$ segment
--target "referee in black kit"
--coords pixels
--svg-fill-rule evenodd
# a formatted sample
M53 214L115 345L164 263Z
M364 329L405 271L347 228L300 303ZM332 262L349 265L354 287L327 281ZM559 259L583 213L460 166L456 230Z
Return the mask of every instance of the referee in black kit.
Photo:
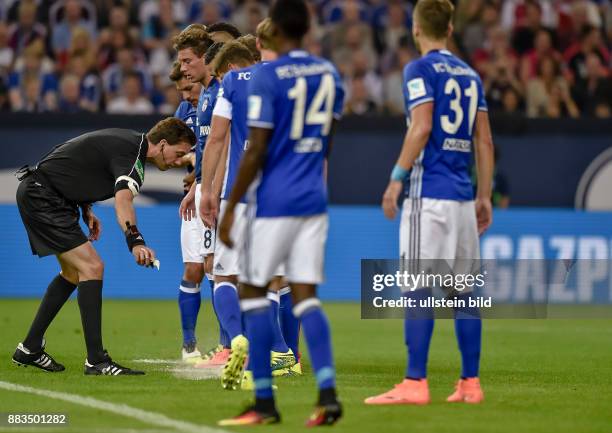
M50 372L64 371L64 367L45 352L44 334L56 315L76 288L87 352L84 370L85 375L140 375L145 373L121 366L112 360L103 347L101 332L101 322L103 263L91 243L99 238L102 225L91 209L92 203L114 197L117 221L125 234L128 247L139 266L152 266L155 260L155 252L146 246L143 237L137 229L133 200L143 184L145 161L151 162L161 170L168 169L190 150L196 140L194 133L185 123L175 118L168 118L159 122L146 134L124 129L105 129L81 135L55 147L34 167L22 167L18 172L20 184L17 190L17 203L33 252L41 257L54 254L62 270L49 284L26 338L18 346L12 358L16 364L26 366L31 365ZM89 237L84 234L79 224L79 209L84 221L89 229Z

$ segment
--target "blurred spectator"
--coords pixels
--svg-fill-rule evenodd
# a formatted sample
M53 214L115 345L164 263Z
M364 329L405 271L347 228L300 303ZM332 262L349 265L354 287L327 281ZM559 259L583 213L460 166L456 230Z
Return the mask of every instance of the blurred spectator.
M95 59L96 53L96 47L92 42L91 37L88 31L82 27L75 27L73 30L69 49L56 56L57 63L56 66L58 70L62 71L74 53L89 52L91 57Z
M159 14L159 0L145 0L141 2L136 2L140 4L138 12L138 19L141 24L147 23L151 17ZM185 22L187 17L187 10L183 1L172 1L173 15L178 22Z
M150 94L153 89L153 85L152 78L146 65L141 63L137 63L134 54L130 46L119 48L117 55L117 62L108 67L104 72L102 78L107 99L113 99L121 88L121 84L127 75L135 74L140 78L142 91L146 94Z
M599 56L593 52L587 54L585 65L586 73L586 77L575 85L573 89L572 94L577 104L583 115L591 117L600 117L602 113L609 113L612 106L612 82L603 65ZM610 117L604 115L601 117Z
M517 28L524 27L531 27L536 21L538 26L542 25L546 27L553 27L555 23L555 12L549 0L504 0L498 3L502 3L501 16L501 26L508 31L512 31ZM535 5L535 9L530 7Z
M21 70L12 72L9 77L9 96L12 110L33 112L44 111L52 111L56 109L57 105L57 82L56 78L53 74L44 72L42 65L44 54L41 41L30 45L23 53L23 66Z
M523 113L523 103L522 96L515 88L511 87L507 87L503 92L501 102L501 111L507 114L519 115Z
M149 99L142 96L141 81L141 77L135 72L125 74L122 81L122 95L115 98L108 105L106 111L111 114L151 114L154 112L154 108Z
M402 0L391 0L374 11L372 22L374 30L374 40L376 49L380 53L387 51L392 51L397 48L401 38L410 35L411 17L411 9Z
M525 0L522 6L524 11L516 22L516 24L512 38L512 45L519 55L523 55L534 48L534 42L536 33L540 30L545 28L543 24L543 4L548 5L548 2L539 2L536 0Z
M369 28L359 24L353 24L344 28L343 33L336 33L335 29L331 36L335 40L334 47L331 53L331 59L338 68L342 76L350 73L351 61L355 52L362 52L368 63L367 68L372 69L377 65L377 58L371 42L371 32Z
M9 44L8 31L8 27L4 22L0 21L0 79L7 76L10 69L13 63L14 57L14 53L13 49Z
M16 56L20 55L26 47L36 40L44 41L47 32L45 27L41 24L36 22L37 4L32 0L23 0L19 3L18 12L18 22L9 27L9 45L13 50Z
M123 4L115 4L110 8L109 13L108 26L102 29L99 36L99 43L101 44L109 42L113 33L123 33L129 35L130 39L135 39L139 36L139 32L135 28L130 25L129 16L129 10L127 6Z
M348 94L348 97L345 110L347 114L354 114L358 115L371 114L377 112L377 104L372 98L363 75L356 75L351 81Z
M471 56L476 50L482 46L483 41L485 41L491 29L495 27L499 24L499 12L497 7L493 1L463 1L468 4L475 10L468 10L468 19L462 32L462 38L463 46L468 56Z
M159 0L158 7L158 14L152 16L143 28L143 46L148 51L150 70L153 75L166 77L174 59L175 53L172 46L172 37L181 30L181 26L175 18L171 0Z
M56 57L61 57L69 50L73 32L78 28L83 28L88 32L91 40L95 40L96 36L96 21L93 6L87 3L83 0L65 0L53 6L58 6L54 11L55 16L51 12L52 31L51 46ZM62 19L54 22L60 14L63 14ZM88 12L84 10L89 6ZM89 13L88 17L84 16Z
M579 84L587 78L586 63L586 58L588 54L592 52L599 56L603 64L608 65L610 61L610 54L602 39L600 30L590 25L585 25L581 31L580 40L571 45L564 54L564 59L567 64L572 75L572 79L574 83Z
M359 88L359 92L365 92L367 96L367 101L374 103L373 111L376 111L382 106L384 97L383 92L383 87L381 79L373 69L370 60L364 51L359 50L352 53L350 62L345 69L345 86L347 90L346 98L351 100L351 93L354 86L352 81L356 80L360 81L359 86L363 83L364 89ZM372 111L368 109L368 112Z
M474 67L483 78L494 75L501 67L505 68L512 69L512 72L516 72L518 61L518 56L511 46L508 33L500 27L494 27L489 30L489 35L482 48L476 50L473 56L472 63Z
M102 97L102 86L100 78L94 71L93 66L93 62L87 52L75 53L71 58L67 67L67 73L74 75L79 79L79 106L84 110L92 112L97 112L100 108Z
M235 25L242 33L255 33L255 29L258 23L262 21L267 15L267 7L256 0L245 0L232 15L231 23Z
M528 117L535 117L556 118L568 116L575 118L580 115L578 108L571 96L569 86L566 80L561 76L559 63L551 56L541 58L538 64L536 77L529 81L527 87L527 113Z
M547 56L553 57L556 61L561 62L562 58L560 53L554 48L551 33L545 29L541 29L536 32L534 43L534 48L525 54L521 59L521 68L520 75L523 82L527 82L531 78L535 77L537 65L540 59Z
M84 111L80 104L80 97L79 78L75 75L65 73L60 82L60 90L58 108L62 113L76 113Z
M161 114L168 115L174 115L178 106L181 101L180 95L175 84L171 83L165 86L163 90L164 102L159 106L157 111Z
M411 40L406 36L402 39L391 60L391 64L388 68L388 71L382 82L383 88L383 107L385 111L391 114L404 115L405 105L404 96L401 90L404 85L403 70L406 65L417 57L417 53L409 41Z
M206 25L216 22L229 20L231 13L231 7L227 2L220 0L192 0L188 10L188 22L200 22Z

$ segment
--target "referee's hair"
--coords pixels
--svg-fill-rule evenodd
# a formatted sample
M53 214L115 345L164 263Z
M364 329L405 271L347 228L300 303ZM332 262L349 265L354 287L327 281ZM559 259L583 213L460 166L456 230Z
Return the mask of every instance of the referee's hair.
M238 40L226 42L216 56L211 65L213 75L220 76L229 70L229 65L232 64L242 67L249 66L255 62L250 50Z
M310 17L308 8L304 0L277 0L272 6L269 13L272 23L281 31L283 35L290 39L297 41L301 41L304 36L308 33L310 25Z
M146 135L147 138L151 143L156 144L165 139L169 145L176 145L182 143L187 143L191 146L195 145L196 141L195 135L191 128L186 123L179 119L174 117L168 117L158 122Z
M208 49L213 43L213 42L208 33L205 26L201 25L190 25L173 38L173 46L176 51L190 48L199 57L203 57Z

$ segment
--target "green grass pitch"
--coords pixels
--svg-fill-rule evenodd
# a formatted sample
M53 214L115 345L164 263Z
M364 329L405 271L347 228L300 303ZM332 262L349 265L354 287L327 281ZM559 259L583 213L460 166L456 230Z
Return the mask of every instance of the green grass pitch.
M481 374L486 400L481 406L449 405L444 401L459 373L460 361L451 320L439 320L436 324L430 356L429 373L432 403L425 407L369 407L362 404L363 398L388 389L402 378L405 361L402 321L393 320L360 320L358 304L330 303L325 306L331 321L340 395L345 407L345 416L332 431L357 433L385 432L475 433L479 432L514 433L548 432L595 433L612 432L612 320L485 320ZM173 301L106 301L103 308L105 346L116 360L129 366L145 368L145 377L83 377L84 345L77 305L72 300L59 315L47 334L49 352L68 367L64 373L51 374L32 368L18 368L9 361L17 343L23 337L38 304L35 300L2 300L0 304L0 381L91 397L157 413L206 428L214 425L219 418L235 415L251 393L223 391L217 379L201 380L187 379L172 369L183 368L176 364L138 364L137 359L176 360L180 350L178 308ZM172 432L177 430L148 424L135 419L45 397L0 389L0 412L68 413L68 427L0 427L0 431L93 432ZM315 400L315 384L306 360L304 377L276 379L278 406L284 419L281 425L238 430L246 431L295 432L305 430L302 426ZM206 303L201 314L198 329L201 350L212 346L217 332L213 324L210 304ZM302 343L305 361L307 351Z

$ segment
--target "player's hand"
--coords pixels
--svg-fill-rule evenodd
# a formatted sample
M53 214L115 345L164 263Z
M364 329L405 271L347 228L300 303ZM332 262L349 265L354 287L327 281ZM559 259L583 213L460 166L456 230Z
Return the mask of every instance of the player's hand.
M143 266L151 266L156 258L154 250L144 245L137 245L132 249L132 253L138 265Z
M402 182L398 181L391 180L383 196L382 205L383 211L386 217L391 220L395 219L398 209L397 203L403 188Z
M89 234L88 239L91 241L97 241L100 237L102 230L102 226L100 221L94 213L90 210L87 215L87 225L89 230Z
M195 195L190 192L185 196L181 202L179 209L179 214L180 218L186 221L191 221L193 217L194 219L196 214L195 209Z
M214 228L215 226L218 214L218 201L211 192L205 192L203 191L199 206L200 215L203 221L205 226L209 228Z
M222 219L217 229L217 234L222 242L229 248L233 248L233 243L230 236L231 231L234 221L234 210L228 206L225 211Z
M488 229L492 222L492 206L490 198L477 198L475 202L478 232L480 236Z

